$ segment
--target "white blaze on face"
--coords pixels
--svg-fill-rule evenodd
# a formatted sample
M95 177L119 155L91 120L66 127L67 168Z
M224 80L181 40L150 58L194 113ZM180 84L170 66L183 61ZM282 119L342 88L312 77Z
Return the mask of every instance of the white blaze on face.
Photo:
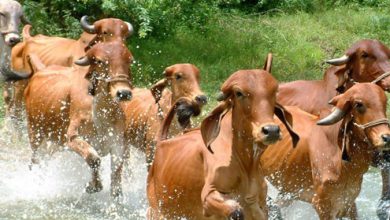
M9 33L5 35L4 40L5 38L5 43L9 46L13 46L20 41L20 36L18 34L14 33Z

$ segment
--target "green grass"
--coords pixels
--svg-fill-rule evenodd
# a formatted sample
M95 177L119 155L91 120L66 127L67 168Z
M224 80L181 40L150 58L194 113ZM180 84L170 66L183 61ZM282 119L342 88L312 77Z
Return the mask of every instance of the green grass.
M271 51L274 55L273 70L274 75L280 82L301 79L320 79L328 66L323 62L327 59L342 55L351 44L360 39L368 38L381 40L385 45L390 45L390 9L386 8L354 7L348 6L315 13L298 12L293 14L285 14L281 12L269 12L268 14L256 15L228 14L221 13L211 18L203 33L182 28L173 36L165 38L151 38L141 39L133 38L128 40L129 46L136 60L132 68L135 85L142 86L148 86L159 79L164 68L175 63L190 62L200 68L202 76L202 88L212 98L208 109L215 105L214 97L223 81L232 73L240 69L262 68L266 54Z

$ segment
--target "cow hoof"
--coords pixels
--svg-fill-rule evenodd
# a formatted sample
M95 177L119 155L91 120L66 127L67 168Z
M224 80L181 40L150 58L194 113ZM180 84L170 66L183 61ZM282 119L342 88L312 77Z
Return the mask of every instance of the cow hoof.
M230 214L228 219L231 220L244 220L244 215L242 211L243 210L235 210L234 212Z
M99 181L96 182L92 181L90 182L89 182L86 188L86 192L90 194L94 193L99 192L103 189L102 183Z
M379 219L382 220L388 220L390 217L390 201L388 200L380 199L376 212Z

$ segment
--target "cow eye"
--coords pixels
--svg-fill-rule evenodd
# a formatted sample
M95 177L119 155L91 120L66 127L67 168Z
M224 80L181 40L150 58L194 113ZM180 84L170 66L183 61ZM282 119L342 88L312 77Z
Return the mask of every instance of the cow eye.
M361 102L356 102L355 105L356 110L360 113L364 113L365 111L365 107L363 103Z
M363 57L361 58L365 58L369 57L369 56L367 52L363 52L361 56Z
M235 94L236 97L239 98L243 97L244 95L242 92L238 91L236 91Z
M182 76L178 74L175 76L176 80L178 80L182 78Z

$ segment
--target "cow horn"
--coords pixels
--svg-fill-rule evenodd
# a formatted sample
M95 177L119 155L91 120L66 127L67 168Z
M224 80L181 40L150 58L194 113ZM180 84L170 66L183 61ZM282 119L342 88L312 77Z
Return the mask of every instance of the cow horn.
M326 61L326 63L333 65L340 66L338 65L342 65L348 62L349 60L349 56L345 55L342 56L342 57L329 60Z
M128 28L129 32L129 36L131 36L133 34L134 30L134 29L131 23L127 22L125 22Z
M222 92L218 92L220 93L217 95L217 101L224 101L227 97L227 95Z
M330 114L326 117L318 121L317 120L317 125L330 125L335 123L339 121L343 118L346 113L346 112L338 108L334 108L336 109Z
M96 32L95 27L94 25L90 25L87 20L88 18L89 17L85 15L80 19L80 23L82 28L85 32L92 34L95 34Z
M85 66L90 65L90 62L88 57L87 56L83 56L85 57L82 57L79 59L75 61L75 65L76 64L80 66Z

